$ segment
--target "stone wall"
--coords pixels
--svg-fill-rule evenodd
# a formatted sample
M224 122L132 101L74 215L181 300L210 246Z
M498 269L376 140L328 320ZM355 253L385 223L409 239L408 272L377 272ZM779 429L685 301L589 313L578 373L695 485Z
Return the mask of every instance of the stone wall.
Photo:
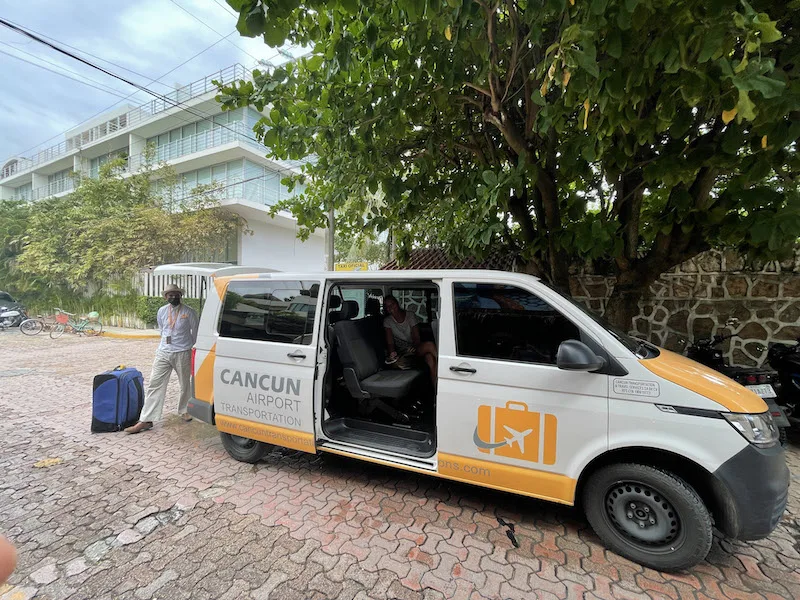
M791 260L762 263L745 260L732 251L711 251L683 264L662 276L651 288L651 295L640 303L640 312L633 325L636 334L670 350L683 352L688 342L696 338L709 337L712 333L733 332L738 336L725 343L724 349L728 362L738 365L761 365L766 360L766 345L773 341L793 341L800 337L800 248ZM602 313L613 290L614 279L583 273L573 278L572 293L575 298L583 301L592 309ZM729 329L725 322L731 318L738 319L738 324Z

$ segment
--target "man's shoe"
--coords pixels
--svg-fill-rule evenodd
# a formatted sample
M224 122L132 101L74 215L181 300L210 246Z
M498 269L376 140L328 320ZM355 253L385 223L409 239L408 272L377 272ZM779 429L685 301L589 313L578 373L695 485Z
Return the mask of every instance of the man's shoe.
M140 421L134 425L123 430L129 434L136 434L153 428L153 422L142 422Z
M192 416L187 413L184 413L180 415L181 417L184 422L189 422L193 420Z

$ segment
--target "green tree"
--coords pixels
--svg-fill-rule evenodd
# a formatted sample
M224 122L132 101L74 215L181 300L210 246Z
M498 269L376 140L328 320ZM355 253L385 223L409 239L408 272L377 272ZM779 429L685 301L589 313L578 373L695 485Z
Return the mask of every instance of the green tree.
M145 266L176 260L194 252L212 252L221 250L231 235L246 225L240 216L220 208L212 185L197 189L182 197L174 186L176 178L171 168L163 166L156 168L149 164L141 171L125 177L122 171L124 162L120 159L102 165L98 178L81 178L74 192L64 197L46 199L29 205L24 242L14 259L16 271L23 277L35 277L40 281L75 289L83 289L90 284L106 284L110 281L125 280ZM157 180L158 190L152 183Z
M398 246L434 241L457 254L480 255L499 244L520 255L531 271L566 291L572 264L591 262L596 272L618 278L606 316L628 328L639 300L659 274L715 245L729 245L750 253L773 257L794 244L800 232L797 140L800 135L800 2L793 0L683 0L367 0L227 0L239 13L238 31L275 47L286 41L312 48L311 56L268 72L254 71L254 80L222 88L218 98L227 109L250 104L268 112L255 129L275 157L296 159L316 153L318 159L306 168L307 191L286 205L308 229L324 225L325 210L333 204L343 227L352 232L393 230ZM387 201L375 207L373 199L380 189Z

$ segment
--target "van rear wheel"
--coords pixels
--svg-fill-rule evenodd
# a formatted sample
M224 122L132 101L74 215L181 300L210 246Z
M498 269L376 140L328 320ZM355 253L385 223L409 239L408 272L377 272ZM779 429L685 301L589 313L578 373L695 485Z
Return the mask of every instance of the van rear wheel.
M696 492L686 482L666 471L641 464L617 464L605 467L592 474L584 489L583 501L587 518L595 531L607 547L626 558L657 570L670 571L686 569L702 561L708 555L713 539L711 515Z
M254 463L260 460L270 449L271 445L259 441L222 432L220 432L222 443L229 455L238 461L248 463Z

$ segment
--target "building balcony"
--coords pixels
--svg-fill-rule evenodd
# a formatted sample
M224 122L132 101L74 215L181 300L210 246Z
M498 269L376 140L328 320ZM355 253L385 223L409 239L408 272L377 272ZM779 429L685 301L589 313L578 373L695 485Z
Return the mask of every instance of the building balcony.
M34 201L73 191L75 188L75 178L69 177L51 182L46 185L16 193L11 199L15 200Z
M165 193L167 198L173 206L199 195L218 200L224 205L230 206L240 201L266 206L272 206L297 194L296 190L291 193L279 182L286 174L275 171L265 175L246 179L239 177L213 181L215 188L197 194L191 189L180 185Z
M0 169L0 180L27 172L53 160L67 155L99 140L142 124L163 112L176 108L188 101L217 90L217 86L211 82L216 81L225 84L249 78L249 73L241 64L236 64L184 86L141 105L129 111L68 138L60 143L42 150L30 157L17 157L10 160Z
M250 145L262 153L266 152L267 148L253 139L253 134L240 120L224 127L219 127L192 135L157 147L153 159L154 163L171 161L185 156L236 142L240 142ZM134 172L143 167L146 161L145 156L141 154L128 158L128 170Z

